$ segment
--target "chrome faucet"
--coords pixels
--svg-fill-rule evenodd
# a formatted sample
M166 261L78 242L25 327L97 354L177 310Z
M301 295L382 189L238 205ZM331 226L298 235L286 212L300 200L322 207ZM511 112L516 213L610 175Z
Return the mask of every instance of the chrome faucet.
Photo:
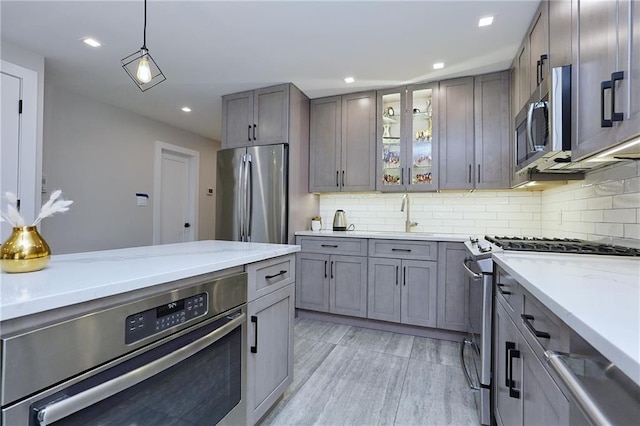
M411 228L416 226L419 224L416 222L412 222L410 219L410 199L408 193L405 193L403 196L401 208L401 212L405 212L405 206L406 208L405 232L407 232L407 233L411 232Z

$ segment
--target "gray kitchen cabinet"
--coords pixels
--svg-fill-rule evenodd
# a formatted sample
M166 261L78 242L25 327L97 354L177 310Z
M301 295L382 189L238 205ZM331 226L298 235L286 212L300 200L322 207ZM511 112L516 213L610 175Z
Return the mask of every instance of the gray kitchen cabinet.
M296 308L360 317L366 317L367 303L367 240L346 238L297 237L296 242L303 248L296 256Z
M529 48L529 95L533 94L548 75L549 63L549 46L548 23L548 1L542 0L534 17L531 26L527 35L527 41Z
M509 71L483 75L475 77L475 104L474 113L475 129L474 136L475 140L474 149L474 189L508 189L510 185L510 117L510 109L509 94L510 78Z
M439 162L440 180L439 185L440 189L473 189L474 139L474 77L466 77L445 81L441 81L439 85L439 133L440 155Z
M290 84L283 84L275 86L223 96L222 113L223 118L222 135L222 147L226 149L247 146L276 144L289 142L290 119L293 92L297 92L296 96L302 94L296 87Z
M574 68L572 85L577 89L573 90L572 99L576 108L574 109L577 134L572 147L572 160L579 160L626 140L640 133L640 100L638 95L640 88L640 55L638 47L640 44L638 32L630 29L640 27L640 13L637 1L622 0L618 2L580 1L574 5L574 15L578 18L574 26L576 35L573 41Z
M470 280L462 267L462 263L468 252L462 243L439 242L438 247L437 314L437 328L466 332L468 330L470 298ZM481 304L481 300L474 300L474 303Z
M494 415L498 426L513 426L522 424L522 358L520 352L522 340L516 327L501 303L496 300L494 314L494 328L495 332L493 354L494 361L493 368L493 381Z
M376 188L385 192L438 190L438 130L437 83L427 83L378 91L377 114L377 157L379 161L377 169Z
M366 318L367 314L367 258L360 256L330 256L329 312L332 313Z
M310 145L309 192L367 191L375 189L375 165L376 99L375 92L364 92L329 98L314 99L311 103L310 124Z
M517 114L528 101L531 94L530 91L529 48L528 43L523 42L517 52L514 62L514 76L513 87L515 91L515 113L512 118L514 119Z
M282 395L293 379L293 332L294 310L294 285L290 284L282 288L248 303L247 310L248 320L247 345L249 349L247 360L247 398L248 424L255 425L260 419Z
M556 67L572 64L572 0L553 0L548 2L549 47L549 67L552 69Z
M435 248L437 244L430 242L416 242L392 240L371 240L369 246L369 261L368 318L413 325L432 327L436 327L437 267ZM415 260L417 259L434 259L432 260Z

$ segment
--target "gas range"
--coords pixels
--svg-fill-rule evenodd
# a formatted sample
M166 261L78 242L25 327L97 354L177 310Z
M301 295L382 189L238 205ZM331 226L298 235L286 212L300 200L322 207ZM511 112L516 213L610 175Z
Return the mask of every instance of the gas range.
M507 251L541 252L554 253L579 254L624 256L631 257L640 257L640 249L599 243L585 240L568 238L554 238L510 236L485 236L484 238L472 237L465 244L471 256L476 260L490 258L492 253Z

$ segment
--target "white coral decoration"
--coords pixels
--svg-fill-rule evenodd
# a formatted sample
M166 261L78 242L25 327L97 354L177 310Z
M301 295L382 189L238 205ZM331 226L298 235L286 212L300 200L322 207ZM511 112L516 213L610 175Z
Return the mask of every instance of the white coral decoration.
M41 222L44 218L48 217L56 213L69 211L68 210L73 201L61 199L62 190L57 190L52 193L48 201L43 205L39 214L32 226L34 226ZM25 226L25 221L19 213L17 207L18 200L16 195L10 192L6 192L5 197L8 203L6 212L0 211L0 222L6 222L15 227Z

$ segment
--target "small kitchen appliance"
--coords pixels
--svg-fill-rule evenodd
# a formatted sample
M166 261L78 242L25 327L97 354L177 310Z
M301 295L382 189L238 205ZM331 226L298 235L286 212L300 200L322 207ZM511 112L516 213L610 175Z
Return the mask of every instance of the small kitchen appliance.
M333 231L346 231L347 229L347 223L345 211L340 209L335 211L333 222Z

